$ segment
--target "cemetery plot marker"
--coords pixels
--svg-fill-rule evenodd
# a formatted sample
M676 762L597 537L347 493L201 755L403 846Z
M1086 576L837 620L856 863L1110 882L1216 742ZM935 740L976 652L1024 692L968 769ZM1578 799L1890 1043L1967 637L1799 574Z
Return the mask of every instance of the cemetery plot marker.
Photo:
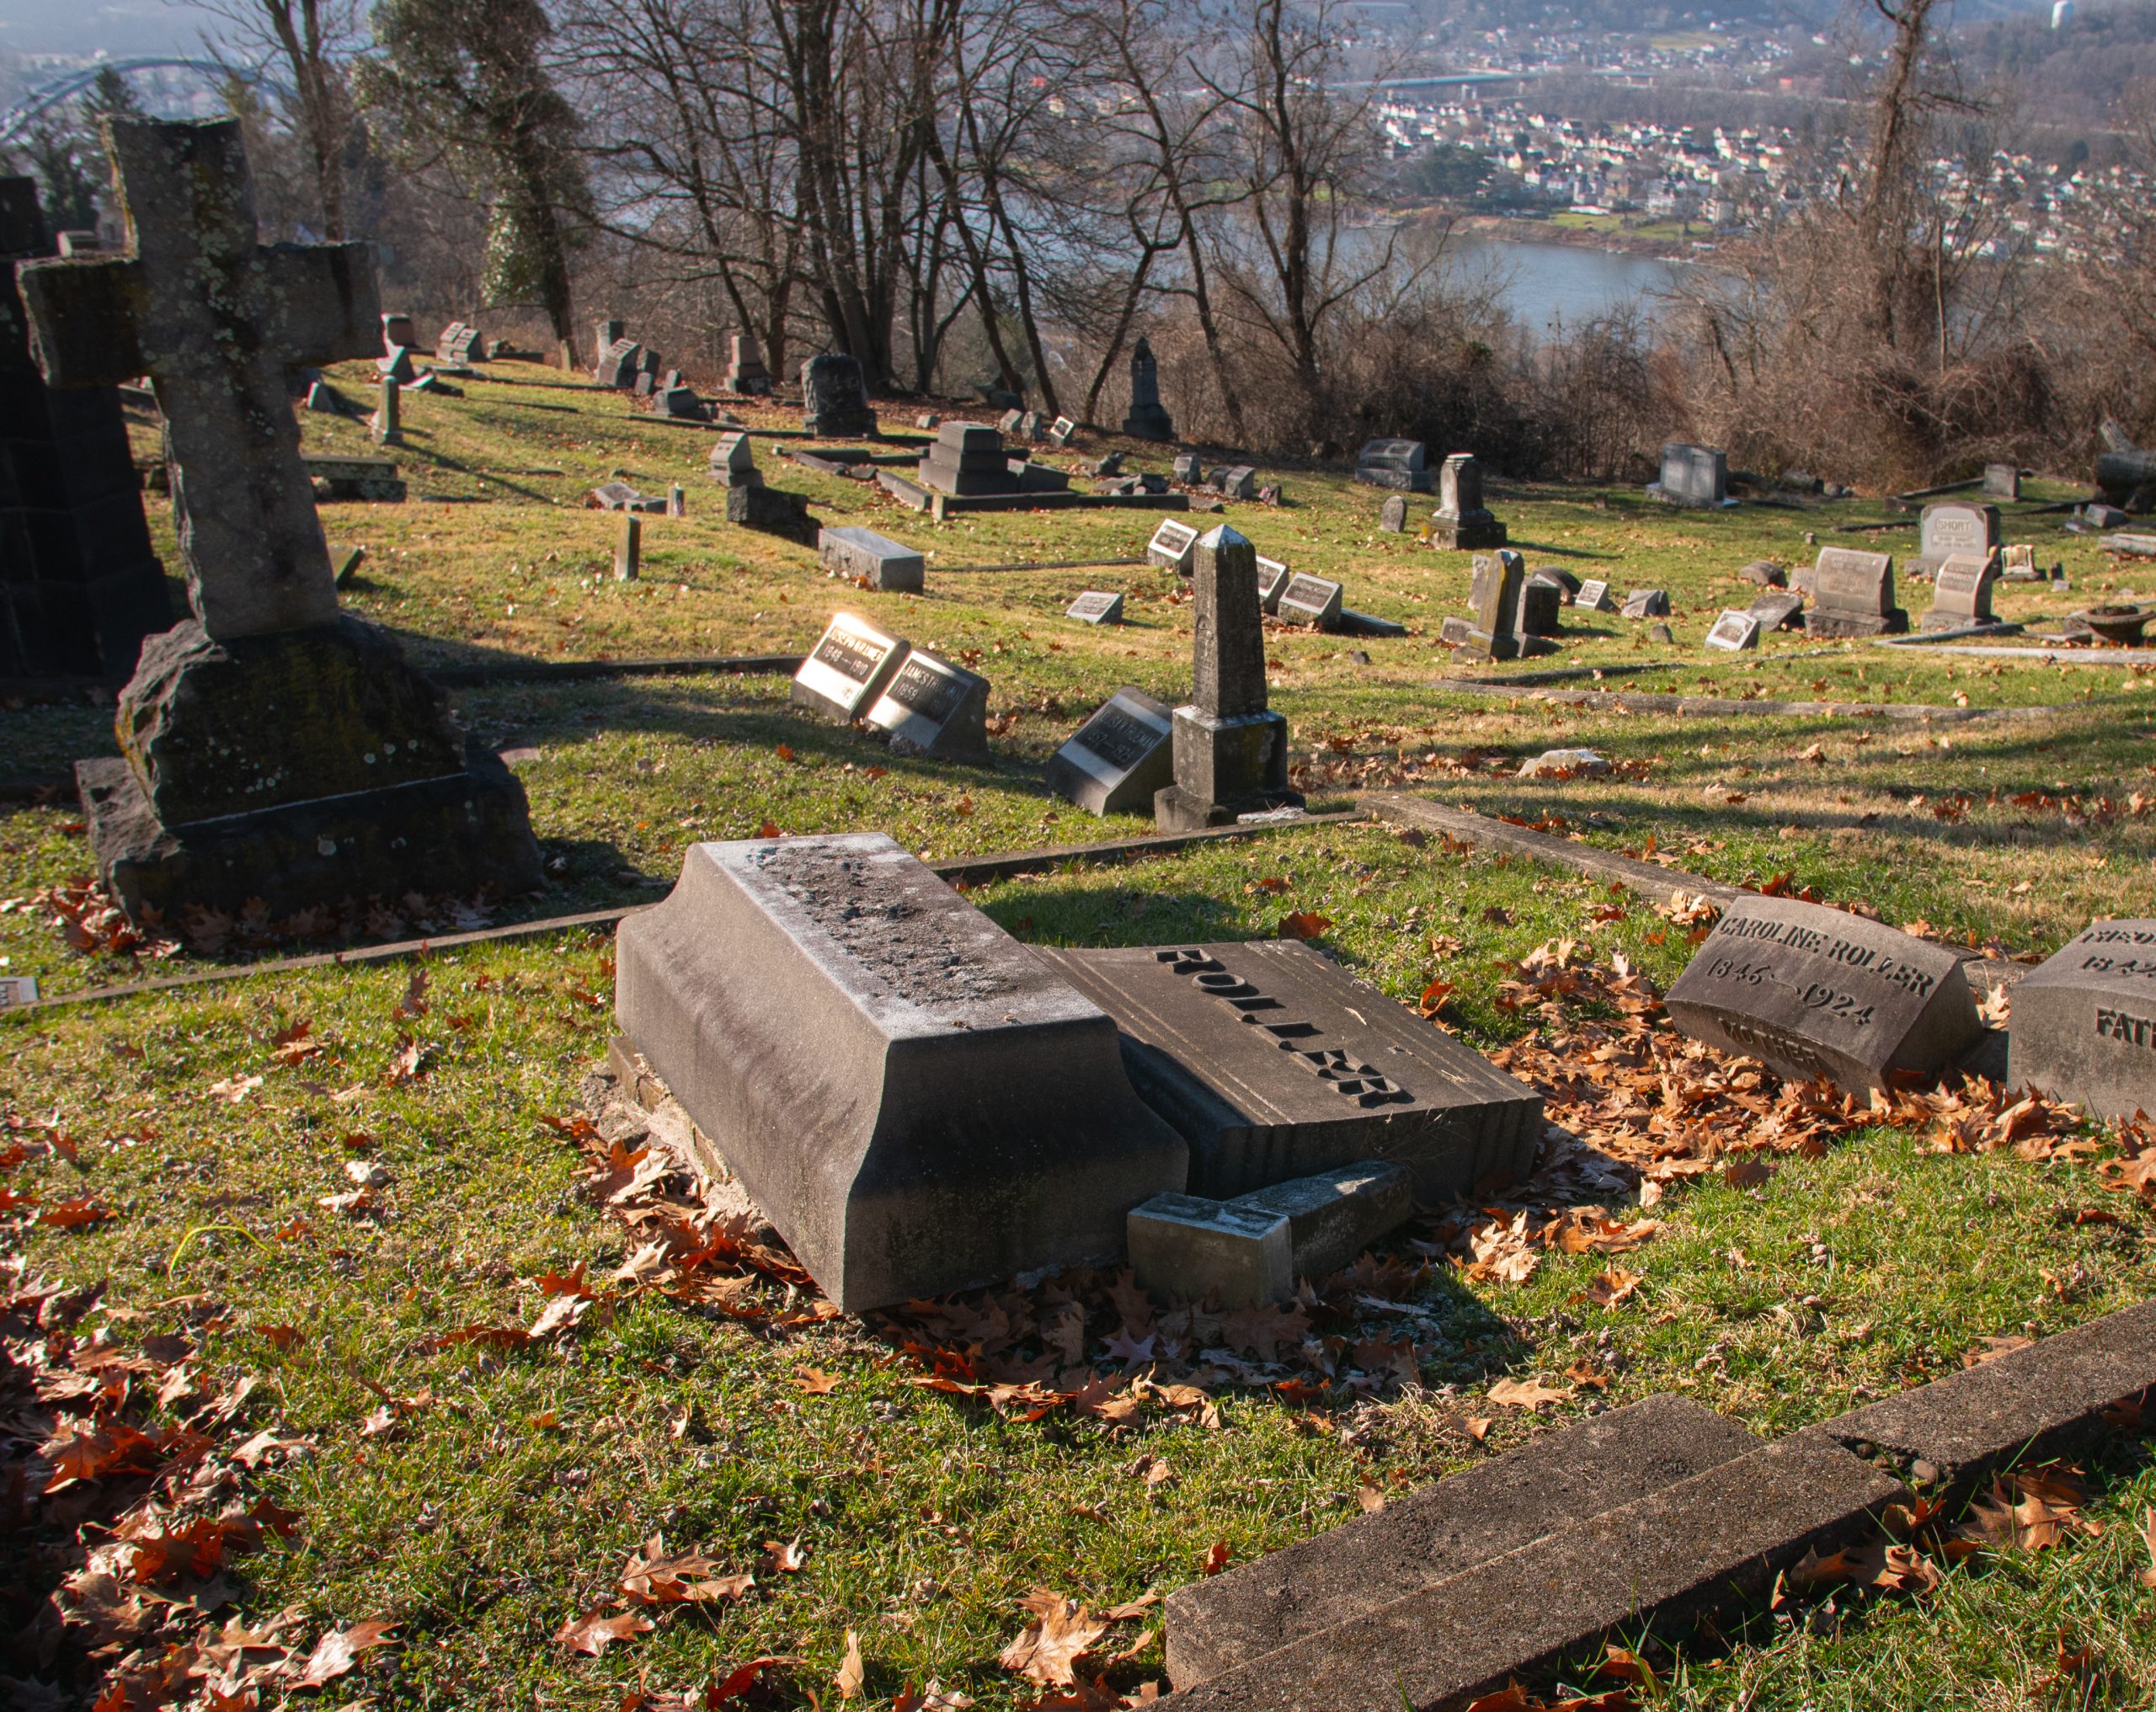
M1667 996L1668 1015L1686 1034L1730 1051L1761 1059L1786 1077L1828 1080L1855 1094L1885 1086L1894 1072L1935 1077L1975 1042L1983 1029L1960 961L1946 950L1860 917L1803 902L1747 897L1733 901Z
M1447 458L1439 477L1439 505L1429 525L1433 545L1463 551L1502 547L1508 538L1506 528L1484 505L1482 472L1472 454L1453 454Z
M866 716L868 726L886 733L900 753L919 752L941 759L985 764L990 759L985 726L989 684L987 679L918 649L910 650Z
M841 354L827 354L805 360L801 370L804 427L810 435L823 438L873 437L878 432L877 417L867 402L862 369L857 359Z
M875 590L921 593L925 583L925 556L863 526L847 526L822 528L819 536L819 559L824 568L847 576L866 579L868 587Z
M860 717L876 703L910 651L909 643L886 635L853 615L840 612L835 615L821 637L796 673L789 696L792 702L843 724Z
M1293 574L1284 563L1260 556L1257 559L1261 607L1266 613L1277 613L1281 599L1293 579Z
M1326 631L1337 627L1342 610L1342 591L1341 584L1300 573L1293 577L1277 597L1275 609L1282 618L1292 622L1305 623Z
M1605 580L1590 580L1582 583L1573 600L1576 607L1599 613L1613 613L1617 608Z
M1157 792L1172 782L1171 733L1173 716L1169 707L1133 686L1124 686L1083 723L1049 760L1045 778L1049 790L1095 814L1150 813Z
M1182 576L1190 576L1199 532L1189 525L1170 520L1163 520L1146 547L1146 559L1160 568L1171 570Z
M2156 1117L2156 920L2137 919L2095 921L2013 988L2008 1081L2011 1087L2031 1086L2057 1097L2081 1103L2095 1117L2132 1118L2137 1112Z
M77 769L102 876L132 920L153 907L175 920L188 904L233 909L259 896L275 915L350 896L402 895L419 876L432 890L536 890L542 878L522 789L488 750L467 745L440 691L410 667L390 633L342 614L286 389L289 367L373 355L380 339L379 303L369 245L257 247L251 184L237 123L120 120L111 125L112 151L132 240L129 256L30 263L17 274L41 366L53 386L111 385L147 371L166 424L193 618L147 641L115 718L124 760L83 762Z
M1089 590L1082 593L1066 611L1066 617L1092 625L1120 624L1124 607L1124 595L1120 592Z
M1185 1183L1187 1144L1138 1100L1122 1069L1112 1019L883 834L696 845L667 901L625 920L617 934L617 1014L621 1026L831 1299L847 1313L997 1283L1024 1271L1120 1259L1130 1207Z
M1835 638L1905 633L1908 629L1908 613L1895 605L1892 554L1832 547L1820 550L1809 586L1814 604L1805 616L1807 635Z
M1705 646L1711 649L1732 652L1758 649L1762 622L1756 614L1746 611L1724 610L1705 638Z
M1380 440L1366 443L1359 452L1354 475L1358 481L1402 492L1428 492L1432 489L1425 443L1410 440ZM1405 505L1402 502L1401 515L1404 520Z
M1935 573L1933 606L1923 615L1919 628L1924 632L1970 628L1998 623L1992 608L1993 592L1999 579L1997 554L1954 554L1944 558Z
M1413 1175L1417 1200L1438 1205L1487 1176L1524 1176L1541 1137L1542 1101L1535 1092L1298 941L1170 947L1039 951L1040 956L1118 1021L1129 1073L1139 1094L1191 1144L1190 1194L1225 1199L1360 1160L1396 1162Z

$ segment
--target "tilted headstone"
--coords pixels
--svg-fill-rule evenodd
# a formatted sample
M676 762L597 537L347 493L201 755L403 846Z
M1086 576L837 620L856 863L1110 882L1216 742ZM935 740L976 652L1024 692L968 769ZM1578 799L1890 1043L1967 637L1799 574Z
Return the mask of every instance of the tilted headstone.
M1267 614L1277 613L1281 599L1293 579L1293 573L1285 563L1261 556L1257 560L1261 608Z
M1506 529L1484 505L1481 467L1471 454L1456 454L1448 456L1439 475L1439 504L1429 526L1433 544L1459 551L1502 547L1508 537Z
M1155 360L1146 339L1140 335L1133 348L1129 365L1130 405L1122 431L1131 437L1156 441L1173 440L1174 432L1172 420L1161 403Z
M593 372L593 378L599 386L616 390L632 391L643 370L643 350L637 341L622 337L611 343L600 354Z
M1983 492L1989 498L2015 501L2020 499L2020 472L2018 466L2011 463L1994 463L1985 466Z
M985 712L990 685L987 679L920 649L911 649L865 716L868 727L886 733L898 753L921 753L938 759L985 764L990 759L985 729Z
M417 344L412 317L407 313L386 312L381 317L383 355L387 355L400 348L409 348Z
M1114 591L1088 590L1081 593L1065 611L1067 617L1094 626L1118 624L1122 621L1125 601L1123 593Z
M723 383L727 392L743 396L768 396L773 385L755 335L736 330L728 336L728 361Z
M459 366L467 365L477 359L483 347L483 336L478 328L464 323L452 323L441 332L435 349L435 358L438 362Z
M673 419L701 421L707 419L705 404L691 387L681 385L662 387L654 396L654 408L656 413Z
M328 380L318 378L309 382L305 400L305 408L311 413L344 416L351 413L349 400ZM392 385L385 379L382 383L385 392L392 390Z
M1903 633L1908 629L1908 614L1894 605L1892 555L1844 548L1822 548L1809 581L1813 605L1806 615L1806 632L1812 636L1838 638Z
M1566 594L1562 585L1538 573L1525 578L1521 588L1516 630L1522 637L1553 637L1561 634L1561 614Z
M1998 507L1965 502L1945 502L1926 505L1920 515L1919 565L1922 569L1931 572L1947 557L1957 555L1993 556L2001 546L2001 520Z
M1199 532L1189 525L1168 518L1161 522L1146 547L1147 561L1162 569L1171 570L1182 576L1190 575Z
M1077 433L1077 424L1067 416L1059 415L1049 429L1047 438L1052 445L1059 448L1068 447Z
M536 891L542 878L522 789L488 750L467 745L441 691L409 666L391 633L342 614L286 387L290 367L374 355L381 333L371 245L256 245L253 194L237 121L169 122L115 119L110 150L133 243L129 256L26 264L17 274L40 365L51 386L110 386L147 372L165 424L193 618L147 642L116 714L122 758L77 765L101 877L133 920L152 909L176 921L188 904L234 911L258 897L275 915L349 898L404 894L420 875L430 892Z
M1092 714L1049 760L1045 779L1050 791L1095 814L1151 813L1157 792L1172 782L1171 710L1165 704L1133 686L1124 686Z
M1265 941L1178 947L1039 951L1043 960L1115 1018L1124 1036L1124 1061L1140 1096L1190 1143L1190 1194L1225 1198L1353 1162L1378 1160L1406 1167L1418 1202L1438 1206L1469 1192L1480 1181L1525 1176L1542 1136L1542 1098L1533 1090L1299 941Z
M1743 580L1764 587L1782 589L1788 584L1787 574L1782 567L1770 561L1755 559L1742 568L1737 575Z
M1801 628L1805 600L1801 593L1787 589L1773 589L1762 594L1746 610L1758 621L1763 632L1788 628Z
M595 365L603 360L609 348L624 338L626 332L626 323L618 317L599 320L595 325L594 360Z
M824 568L849 577L865 579L869 588L883 591L921 593L924 585L925 560L923 554L867 528L850 525L823 528L819 534L819 560Z
M1357 481L1405 492L1429 492L1432 485L1427 463L1427 449L1423 441L1406 440L1380 440L1365 443L1358 455L1354 474Z
M1970 628L1997 623L1992 607L1993 592L1998 580L1997 554L1951 554L1942 562L1935 573L1933 605L1922 616L1919 627L1924 632Z
M1599 613L1609 613L1616 611L1616 605L1606 580L1593 579L1583 582L1574 599L1574 605L1578 608Z
M1023 427L1028 413L1022 408L1014 407L1004 412L998 420L997 428L1000 434L1007 437L1022 437Z
M1250 500L1256 498L1257 490L1255 468L1248 466L1224 467L1214 472L1210 485L1224 497L1241 500Z
M2156 920L2131 919L2095 921L2012 988L2007 1083L2016 1091L2027 1087L2082 1106L2094 1117L2132 1119L2137 1112L2156 1117Z
M162 565L153 552L119 394L109 385L63 391L48 388L34 360L16 287L15 264L54 254L33 179L0 176L0 678L77 677L118 685L133 672L145 637L166 628L173 619Z
M1670 616L1671 607L1667 591L1658 589L1635 589L1629 594L1622 609L1622 616L1631 619L1664 617Z
M648 399L654 396L657 386L656 376L648 371L639 369L633 380L632 388L633 395L639 399Z
M910 643L886 634L852 614L835 613L822 636L796 672L790 691L790 701L843 724L865 715L882 694L910 650Z
M803 361L801 371L804 427L811 435L825 438L874 436L878 430L875 412L868 406L861 364L851 355L828 353Z
M993 426L951 420L940 425L936 441L917 467L918 479L923 486L958 496L1018 492L1019 480L1012 475L1000 431Z
M1761 627L1760 619L1754 614L1747 611L1726 610L1721 612L1705 638L1705 646L1710 649L1732 652L1758 649Z
M1865 918L1795 900L1747 896L1732 901L1666 997L1667 1012L1684 1032L1724 1049L1760 1059L1785 1077L1831 1081L1852 1093L1886 1087L1894 1075L1935 1078L1973 1044L1983 1030L1966 978L1953 952Z
M1321 630L1331 631L1339 624L1342 600L1342 587L1339 583L1304 573L1294 575L1277 597L1273 609L1286 621L1310 624Z
M712 478L723 487L760 486L763 478L755 462L751 442L747 433L735 431L720 435L714 442L708 456L708 467Z
M1155 822L1164 832L1233 823L1242 814L1300 805L1303 798L1287 786L1287 725L1284 717L1267 709L1262 618L1257 594L1255 547L1235 530L1221 525L1200 539L1193 553L1193 691L1192 702L1177 707L1173 715L1174 781L1155 797Z
M1672 441L1662 446L1661 477L1649 493L1669 504L1694 507L1720 507L1726 503L1727 464L1726 454L1720 450Z
M1524 564L1518 552L1502 550L1493 555L1477 555L1474 560L1470 589L1470 615L1464 626L1443 638L1450 643L1454 633L1460 637L1457 643L1470 658L1506 661L1518 657L1522 650L1517 626L1524 580Z
M1407 502L1404 494L1396 493L1386 499L1380 509L1379 527L1382 532L1400 533L1405 531L1407 513Z
M621 1027L832 1302L848 1313L999 1283L1018 1273L1121 1260L1129 1208L1185 1184L1188 1145L1138 1099L1123 1070L1113 1021L884 835L862 834L692 846L668 899L625 920L617 935L616 1012Z
M1173 460L1172 471L1175 482L1195 486L1202 480L1203 472L1202 461L1196 454L1180 454Z

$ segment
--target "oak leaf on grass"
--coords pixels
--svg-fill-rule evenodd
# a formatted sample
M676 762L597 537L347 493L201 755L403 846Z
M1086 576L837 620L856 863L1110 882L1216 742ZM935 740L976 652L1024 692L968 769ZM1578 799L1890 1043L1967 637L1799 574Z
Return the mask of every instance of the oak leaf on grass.
M1107 1633L1107 1621L1095 1616L1081 1601L1069 1598L1049 1589L1037 1587L1019 1603L1036 1619L1004 1648L998 1659L1003 1668L1047 1686L1069 1686L1076 1683L1075 1665Z

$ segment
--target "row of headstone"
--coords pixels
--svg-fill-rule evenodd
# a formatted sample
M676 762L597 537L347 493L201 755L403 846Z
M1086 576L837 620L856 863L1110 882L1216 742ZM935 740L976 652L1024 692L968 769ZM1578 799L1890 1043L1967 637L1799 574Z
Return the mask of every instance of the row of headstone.
M1330 632L1341 627L1345 614L1343 586L1336 581L1293 571L1285 563L1261 556L1256 556L1257 588L1260 613ZM1164 518L1148 543L1145 554L1149 563L1184 577L1193 576L1200 540L1199 532L1190 525Z
M32 179L0 177L0 678L80 677L116 686L133 672L145 638L165 629L173 621L163 567L152 550L119 394L109 384L62 391L48 387L33 358L15 279L15 264L56 255Z
M854 614L837 613L797 672L791 690L792 702L841 724L859 723L885 738L897 751L977 765L990 761L985 718L990 685L987 679L886 633Z

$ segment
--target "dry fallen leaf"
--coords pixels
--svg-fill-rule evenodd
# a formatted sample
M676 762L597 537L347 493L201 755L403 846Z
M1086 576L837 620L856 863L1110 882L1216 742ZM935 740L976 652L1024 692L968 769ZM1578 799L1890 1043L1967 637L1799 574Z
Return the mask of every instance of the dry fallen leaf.
M851 1701L862 1693L865 1682L865 1670L857 1634L849 1629L846 1633L846 1655L834 1680L842 1702Z
M1049 1687L1070 1686L1075 1683L1075 1665L1107 1632L1107 1622L1095 1616L1081 1601L1069 1598L1049 1589L1037 1587L1019 1603L1037 1619L1002 1650L998 1660L1004 1668Z
M1538 1378L1523 1381L1503 1378L1491 1386L1486 1395L1492 1402L1506 1406L1537 1410L1544 1404L1562 1402L1569 1400L1572 1393L1546 1386Z
M553 1638L572 1651L596 1656L610 1645L654 1629L654 1622L633 1609L609 1615L600 1608L595 1608L564 1624Z
M807 1395L825 1395L835 1391L839 1383L838 1377L814 1368L805 1368L798 1371L791 1381L797 1389Z
M351 1671L361 1652L388 1644L388 1634L397 1624L371 1619L321 1636L292 1686L298 1688L318 1688Z

